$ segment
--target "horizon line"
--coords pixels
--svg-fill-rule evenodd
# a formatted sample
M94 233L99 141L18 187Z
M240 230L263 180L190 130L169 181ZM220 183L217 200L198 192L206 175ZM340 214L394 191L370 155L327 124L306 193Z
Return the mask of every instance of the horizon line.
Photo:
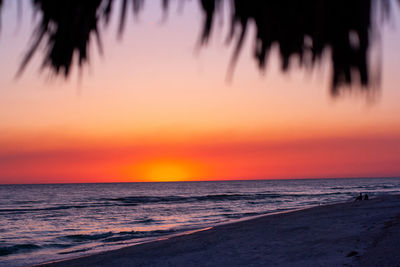
M315 180L338 179L400 179L400 175L398 176L371 176L363 177L365 176L349 177L326 177L304 178L277 178L243 179L244 178L237 179L215 180L197 180L175 181L139 181L133 182L135 181L129 182L124 181L116 182L71 182L49 183L6 183L4 184L0 183L0 186L15 185L52 185L85 184L112 184L145 183L179 183L202 182L229 182L262 181L290 180Z

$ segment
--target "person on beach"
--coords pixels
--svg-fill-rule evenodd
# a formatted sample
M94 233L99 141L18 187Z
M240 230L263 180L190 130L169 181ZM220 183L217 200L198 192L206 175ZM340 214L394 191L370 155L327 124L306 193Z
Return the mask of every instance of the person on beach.
M364 196L364 200L368 200L369 199L368 194L365 194Z
M363 200L363 197L361 192L360 195L357 197L356 197L355 201L359 201Z

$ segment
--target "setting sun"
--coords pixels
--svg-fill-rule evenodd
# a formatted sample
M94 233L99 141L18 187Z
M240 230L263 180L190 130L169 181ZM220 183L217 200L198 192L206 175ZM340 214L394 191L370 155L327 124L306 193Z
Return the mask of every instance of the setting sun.
M146 164L142 167L141 175L146 181L157 182L161 182L182 181L189 180L193 179L196 173L193 167L189 164L184 162L166 161L159 161L155 162L151 162Z

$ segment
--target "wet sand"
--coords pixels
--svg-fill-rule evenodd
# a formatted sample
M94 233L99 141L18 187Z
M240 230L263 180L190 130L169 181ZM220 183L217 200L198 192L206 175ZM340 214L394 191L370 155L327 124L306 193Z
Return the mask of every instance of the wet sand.
M396 195L356 202L327 205L285 213L265 216L249 220L218 226L202 231L166 239L78 258L45 264L48 266L344 266L400 266L400 196Z

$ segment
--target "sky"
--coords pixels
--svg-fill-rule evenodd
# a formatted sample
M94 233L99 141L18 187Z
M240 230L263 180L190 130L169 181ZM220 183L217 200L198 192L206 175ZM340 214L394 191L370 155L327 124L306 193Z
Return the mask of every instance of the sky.
M36 20L26 1L23 5L23 15L18 22L16 1L6 1L3 12L0 36L0 184L29 183L126 182L181 181L195 180L270 179L359 177L387 177L400 176L400 104L400 78L398 71L400 64L399 12L381 31L381 43L374 48L382 54L382 81L379 89L369 93L353 90L336 98L330 96L330 66L328 61L311 71L297 68L295 62L289 73L280 73L278 57L273 54L264 73L260 73L251 55L253 28L249 32L231 82L226 79L233 46L225 43L228 23L218 22L208 46L199 48L198 44L202 22L202 15L196 1L188 1L181 11L174 1L164 21L160 1L147 1L144 10L137 18L129 17L122 40L117 39L117 15L107 27L101 26L105 53L100 54L95 44L91 44L90 62L81 72L75 68L67 80L54 76L47 70L40 71L42 53L37 53L23 75L16 80L15 76L24 53L28 48Z

